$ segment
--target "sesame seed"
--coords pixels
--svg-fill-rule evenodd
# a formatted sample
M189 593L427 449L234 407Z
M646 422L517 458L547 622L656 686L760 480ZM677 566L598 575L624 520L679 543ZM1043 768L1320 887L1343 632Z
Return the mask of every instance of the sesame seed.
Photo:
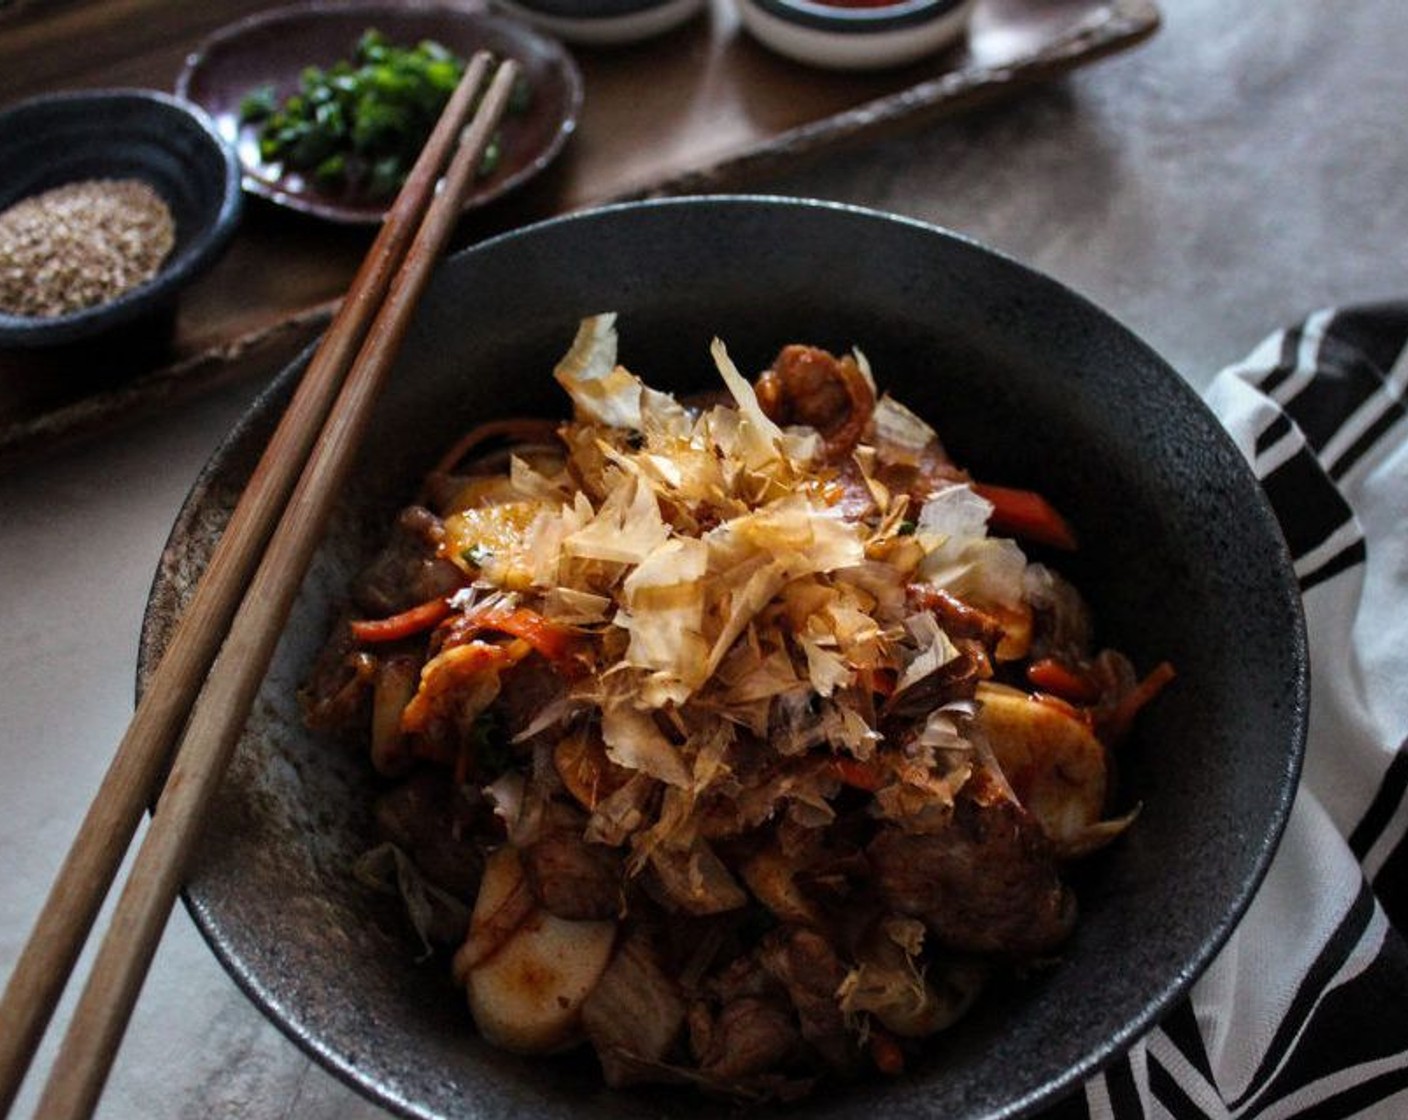
M133 178L76 181L24 199L0 213L0 310L19 316L54 317L107 303L155 276L175 244L175 222L167 205L149 184Z

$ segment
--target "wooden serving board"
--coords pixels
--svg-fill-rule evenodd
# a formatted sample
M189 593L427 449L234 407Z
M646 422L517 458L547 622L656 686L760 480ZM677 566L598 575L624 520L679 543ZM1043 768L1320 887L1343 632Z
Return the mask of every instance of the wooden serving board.
M842 74L806 68L770 54L744 33L730 0L712 0L706 15L660 39L626 48L576 51L586 87L580 126L558 163L524 190L468 217L456 239L460 246L531 220L629 198L711 192L744 187L816 153L930 121L1016 92L1141 42L1156 31L1161 17L1154 0L979 0L966 43L909 68L873 74ZM158 353L0 352L0 463L236 377L262 376L278 368L324 326L372 238L370 230L329 225L252 198L233 246L220 263L183 296L171 342ZM60 89L136 86L171 90L187 56L212 30L272 4L255 0L20 0L0 9L0 105Z

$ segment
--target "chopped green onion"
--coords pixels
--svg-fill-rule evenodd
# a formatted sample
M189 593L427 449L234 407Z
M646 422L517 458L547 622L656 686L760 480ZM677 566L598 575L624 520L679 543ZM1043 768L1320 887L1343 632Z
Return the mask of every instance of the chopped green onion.
M257 139L261 159L310 176L320 189L379 199L392 196L399 189L464 72L466 63L443 45L428 39L411 48L395 45L374 29L367 29L357 41L352 56L327 67L309 66L301 72L299 89L280 103L271 85L252 90L240 104L240 122L258 126ZM494 136L477 171L481 179L489 176L503 163L503 136ZM520 114L528 108L532 90L522 78L514 88L507 111Z

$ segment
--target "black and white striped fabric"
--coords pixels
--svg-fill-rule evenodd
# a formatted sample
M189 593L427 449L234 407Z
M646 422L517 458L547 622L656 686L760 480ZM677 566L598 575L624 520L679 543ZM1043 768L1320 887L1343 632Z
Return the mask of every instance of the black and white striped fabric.
M1304 777L1284 838L1261 890L1227 946L1165 1022L1045 1120L1145 1120L1408 1118L1408 432L1404 399L1408 389L1408 302L1319 312L1262 343L1246 360L1218 374L1206 397L1262 480L1292 550L1307 615L1312 665L1312 715Z

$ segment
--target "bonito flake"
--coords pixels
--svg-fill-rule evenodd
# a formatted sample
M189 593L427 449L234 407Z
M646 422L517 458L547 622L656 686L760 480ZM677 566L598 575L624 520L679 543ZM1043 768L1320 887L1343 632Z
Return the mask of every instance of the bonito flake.
M849 515L837 500L836 463L824 461L818 432L779 425L763 410L756 391L716 339L710 352L732 402L690 408L647 386L618 363L614 315L586 319L554 375L574 401L574 418L560 429L567 457L559 473L514 462L515 489L540 507L513 554L516 585L538 587L547 614L595 636L594 677L575 686L573 703L596 708L609 758L682 792L721 773L717 764L700 766L700 744L732 741L735 729L744 729L785 755L822 744L867 759L881 738L873 713L847 699L886 673L903 694L957 655L957 649L930 614L912 615L905 589L914 580L971 591L994 603L1019 599L1024 558L1016 546L987 538L988 504L962 484L940 492L919 511L913 535L900 534L905 510L876 483L871 488L880 517L866 521ZM897 402L882 397L875 418L889 456L907 460L938 440L931 428ZM950 720L935 726L920 748L929 752L959 736ZM862 443L854 464L866 482L877 451Z

